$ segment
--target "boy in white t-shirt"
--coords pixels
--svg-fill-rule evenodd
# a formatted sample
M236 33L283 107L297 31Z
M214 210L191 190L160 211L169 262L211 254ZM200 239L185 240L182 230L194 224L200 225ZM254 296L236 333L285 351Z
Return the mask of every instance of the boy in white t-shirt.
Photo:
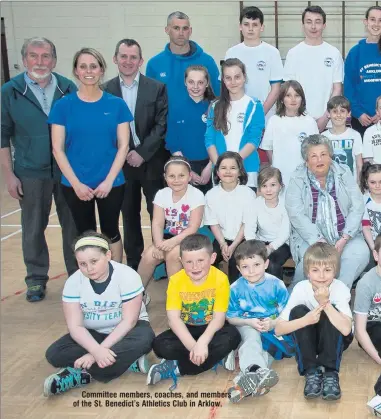
M343 60L339 50L335 47L323 41L322 34L326 24L326 14L320 6L309 6L304 11L302 15L302 22L306 39L288 51L286 58L284 69L284 80L296 80L300 82L305 92L308 113L316 119L320 132L325 129L329 120L329 116L326 110L326 105L330 97L342 94L343 70Z
M363 148L364 152L364 158L366 161L370 161L373 165L374 163L381 164L381 96L379 96L376 101L376 113L380 120L380 121L366 129L364 136Z
M346 122L351 113L350 102L343 96L334 96L327 102L327 108L333 127L323 132L324 135L331 140L334 152L333 158L337 163L348 165L352 172L356 181L360 186L360 177L363 164L362 153L362 139L360 134L352 128L346 126Z
M352 328L352 314L349 304L351 296L348 287L342 282L335 279L340 269L340 256L335 247L322 242L318 242L308 248L304 257L304 272L308 280L303 280L296 285L285 308L281 313L277 321L275 328L276 335L287 335L292 333L296 344L296 357L299 373L306 378L304 393L305 399L313 399L322 395L323 400L338 400L341 396L341 391L339 383L339 369L343 351L349 346L353 339Z
M232 58L238 58L246 65L247 81L245 87L245 92L248 96L258 98L263 104L266 120L275 112L274 105L278 97L283 76L283 66L279 50L273 46L261 40L261 34L264 29L264 19L263 12L257 7L252 6L244 8L240 14L240 23L239 27L243 37L243 42L232 47L226 52L225 59Z

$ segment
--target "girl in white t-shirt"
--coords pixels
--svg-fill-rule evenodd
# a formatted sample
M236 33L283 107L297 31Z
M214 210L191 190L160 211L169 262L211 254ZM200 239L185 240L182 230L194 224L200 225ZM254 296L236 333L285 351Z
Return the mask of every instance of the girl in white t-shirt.
M69 332L51 345L46 352L46 358L50 364L61 369L47 378L44 383L44 395L49 397L90 383L93 379L104 383L123 375L127 369L136 372L147 373L148 369L146 354L151 351L154 336L144 304L142 303L143 287L141 279L135 271L126 265L111 260L110 240L103 235L90 230L80 236L73 246L79 269L66 280L62 295L64 316Z
M371 255L370 260L370 264L367 266L370 268L376 265L373 255L374 245L375 238L381 233L381 164L375 164L371 165L369 162L365 162L362 169L361 178L361 188L364 198L365 209L362 221L362 229L364 237L369 247Z
M271 274L282 280L283 278L283 265L291 256L291 254L288 242L290 234L290 222L283 200L279 195L282 189L283 185L281 172L276 168L269 166L261 170L258 177L258 192L261 194L256 199L253 207L249 209L249 215L245 224L245 230L244 232L246 240L255 239L262 241L266 244L267 250L269 257L269 266L266 271Z
M365 161L369 161L373 163L381 164L381 94L376 101L376 116L380 119L374 124L367 128L364 134L363 143L363 157Z
M220 97L213 103L209 109L207 124L207 129L205 135L205 144L211 161L215 165L219 156L226 151L231 151L238 152L244 161L244 166L248 176L248 180L247 185L253 188L257 187L257 173L259 170L259 158L257 150L260 142L265 124L265 120L263 106L260 100L256 98L252 98L245 94L246 72L245 65L238 59L232 58L224 61L221 67L222 76L221 91Z
M269 119L260 148L267 151L270 164L280 170L285 187L287 187L293 172L300 164L304 163L301 154L301 144L304 138L312 134L318 134L319 130L315 119L306 113L306 101L303 89L299 82L293 80L289 80L282 84L276 107L276 114Z
M216 267L224 259L228 264L228 274L230 285L240 276L233 255L236 248L244 239L244 215L248 208L252 208L255 200L255 193L246 185L247 181L247 174L243 166L243 162L241 156L235 152L228 151L219 156L214 169L214 182L216 186L206 194L205 219L205 224L209 225L216 239L213 244L217 257L215 263Z
M140 263L138 267L138 272L142 279L144 287L147 286L152 276L157 265L165 261L167 274L168 278L178 272L182 269L179 250L180 244L184 238L192 234L196 233L201 226L204 212L205 198L202 192L189 184L191 177L191 167L189 162L184 156L172 156L164 166L164 176L168 186L158 191L153 202L154 206L152 224L152 239L153 243L144 252Z

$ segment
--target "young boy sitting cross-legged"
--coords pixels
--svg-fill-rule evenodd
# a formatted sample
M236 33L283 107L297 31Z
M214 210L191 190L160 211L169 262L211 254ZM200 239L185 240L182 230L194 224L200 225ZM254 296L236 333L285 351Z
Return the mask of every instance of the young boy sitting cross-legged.
M349 346L353 339L352 328L352 315L349 304L351 295L348 287L342 282L336 279L340 269L340 257L338 252L333 246L321 242L317 242L308 248L304 257L304 272L308 280L303 280L296 285L285 308L280 315L275 328L275 332L278 336L293 333L296 344L296 357L299 373L305 376L304 396L308 399L318 398L321 394L324 400L338 400L341 396L341 391L339 383L339 369L343 351Z
M233 326L227 323L225 318L229 300L229 282L227 276L212 265L216 258L211 241L208 237L201 234L193 234L185 238L180 245L180 257L184 269L172 276L168 285L166 306L169 326L171 328L154 338L153 349L156 355L162 359L161 363L152 365L148 373L147 384L155 384L163 379L173 378L175 389L178 375L196 375L208 370L220 363L227 369L231 371L235 369L235 360L234 351L238 346L241 340L238 330Z

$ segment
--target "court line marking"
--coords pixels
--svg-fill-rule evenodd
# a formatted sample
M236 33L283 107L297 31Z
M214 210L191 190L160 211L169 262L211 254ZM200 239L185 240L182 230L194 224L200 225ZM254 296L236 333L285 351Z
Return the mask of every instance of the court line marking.
M15 292L14 293L4 297L2 297L0 301L2 302L10 298L11 297L19 295L25 292L26 292L27 289L26 288ZM58 279L64 276L67 276L67 273L65 272L51 278L50 277L48 282L54 280Z
M1 224L1 227L13 227L13 228L17 227L21 227L21 224ZM50 224L46 227L56 228L60 228L61 226L58 224ZM149 229L152 227L150 226L143 226L140 228L145 229ZM119 228L123 228L123 225L119 225ZM100 227L98 224L97 227Z
M18 230L6 236L1 238L1 242L2 242L8 239L21 232L22 230L22 228L19 228ZM50 214L49 217L49 218L57 214L55 211L54 213ZM21 225L13 225L16 227L21 227ZM6 226L6 225L4 226L5 228ZM1 225L2 226L3 228L3 225Z
M13 211L9 213L5 214L1 216L1 219L5 218L18 212L21 211L21 208L18 209Z

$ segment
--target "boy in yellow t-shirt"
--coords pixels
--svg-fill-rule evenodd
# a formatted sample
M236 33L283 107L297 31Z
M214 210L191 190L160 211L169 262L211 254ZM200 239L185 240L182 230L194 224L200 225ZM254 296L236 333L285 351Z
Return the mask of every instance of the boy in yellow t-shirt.
M229 281L225 274L213 266L216 256L211 242L208 237L201 234L194 234L185 238L180 245L180 257L184 269L172 276L168 286L166 307L170 329L157 336L153 343L153 349L158 358L163 358L160 364L151 365L147 378L147 384L152 385L166 378L173 378L175 389L178 375L196 375L208 370L220 363L227 369L231 371L235 370L235 362L234 351L238 346L241 340L240 334L236 328L226 322L226 313L229 302Z

